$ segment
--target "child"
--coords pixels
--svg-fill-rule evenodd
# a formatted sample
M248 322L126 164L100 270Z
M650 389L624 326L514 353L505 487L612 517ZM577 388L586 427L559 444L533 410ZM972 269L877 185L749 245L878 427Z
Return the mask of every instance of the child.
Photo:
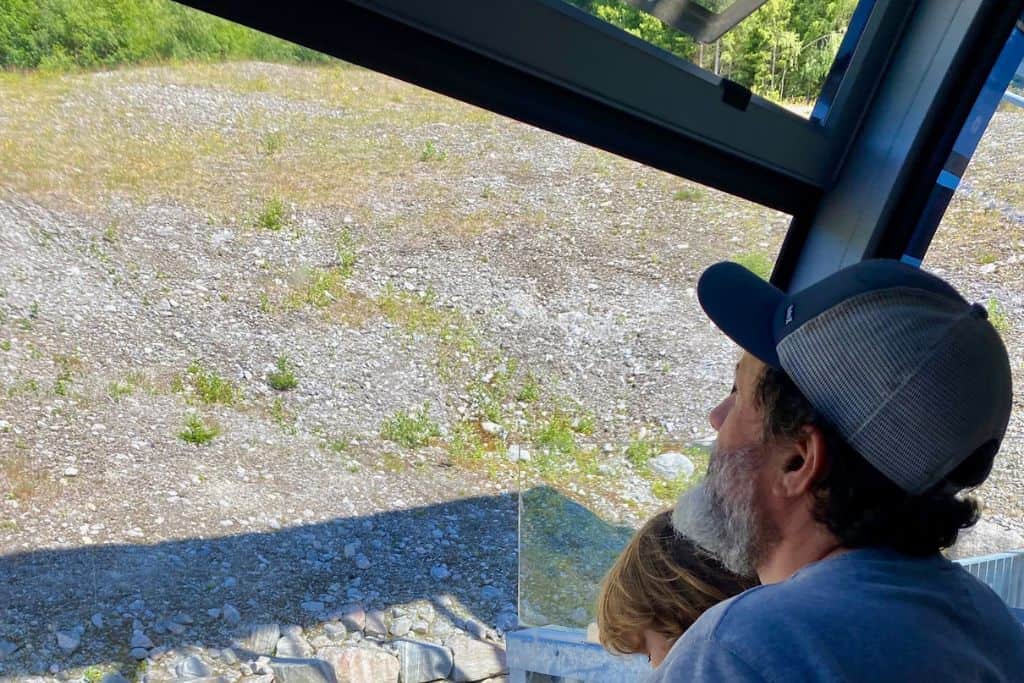
M597 614L600 643L609 651L620 654L645 653L655 668L660 664L676 639L708 608L755 585L756 581L734 575L688 540L676 534L671 522L671 509L653 517L636 533L603 580L598 598Z

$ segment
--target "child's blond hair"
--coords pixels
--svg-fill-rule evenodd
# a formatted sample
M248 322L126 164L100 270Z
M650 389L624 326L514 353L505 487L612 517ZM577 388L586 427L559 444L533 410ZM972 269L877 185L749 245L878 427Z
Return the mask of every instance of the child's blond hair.
M642 652L644 647L644 630L652 630L671 640L677 638L706 610L721 601L741 592L757 582L731 573L693 543L676 533L671 522L671 509L653 517L634 536L603 579L597 602L597 616L600 642L609 651L622 654Z

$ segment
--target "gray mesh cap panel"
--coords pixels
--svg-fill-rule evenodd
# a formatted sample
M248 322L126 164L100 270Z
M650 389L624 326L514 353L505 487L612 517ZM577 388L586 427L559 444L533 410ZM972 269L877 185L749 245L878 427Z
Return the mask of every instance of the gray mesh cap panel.
M992 439L1001 439L1006 428L1011 398L1008 361L1003 345L981 311L958 301L915 288L893 288L861 294L820 314L784 338L778 346L780 362L795 384L857 452L897 485L914 495L935 484L978 447Z

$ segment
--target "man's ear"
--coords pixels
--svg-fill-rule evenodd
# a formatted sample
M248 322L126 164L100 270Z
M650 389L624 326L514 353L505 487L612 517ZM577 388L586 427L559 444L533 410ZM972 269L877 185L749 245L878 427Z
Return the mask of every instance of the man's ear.
M776 482L776 493L783 497L796 497L808 492L814 483L824 476L828 465L828 457L824 435L819 427L807 425L797 439L789 443L782 460L782 471Z

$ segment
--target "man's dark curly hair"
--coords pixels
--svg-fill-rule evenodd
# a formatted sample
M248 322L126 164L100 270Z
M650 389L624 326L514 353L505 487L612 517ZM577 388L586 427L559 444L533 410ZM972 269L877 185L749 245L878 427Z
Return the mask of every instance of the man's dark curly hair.
M805 426L811 425L820 428L825 437L827 456L827 472L813 485L815 518L833 533L844 547L886 547L909 555L924 556L953 545L960 530L973 526L979 518L979 505L973 497L960 495L961 491L975 487L982 483L990 472L996 449L991 445L977 450L940 482L922 494L912 495L899 488L851 448L812 406L784 371L767 366L760 379L756 395L764 414L763 432L765 441L797 438Z

